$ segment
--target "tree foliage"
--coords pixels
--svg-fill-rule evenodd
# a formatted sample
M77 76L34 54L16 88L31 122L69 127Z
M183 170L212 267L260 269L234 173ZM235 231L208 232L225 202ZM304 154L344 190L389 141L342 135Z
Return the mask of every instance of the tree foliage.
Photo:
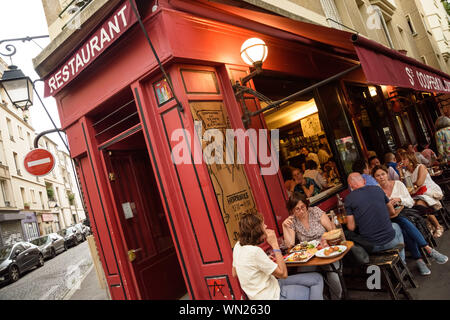
M442 2L444 6L444 7L449 15L450 15L450 4L448 0L442 0Z

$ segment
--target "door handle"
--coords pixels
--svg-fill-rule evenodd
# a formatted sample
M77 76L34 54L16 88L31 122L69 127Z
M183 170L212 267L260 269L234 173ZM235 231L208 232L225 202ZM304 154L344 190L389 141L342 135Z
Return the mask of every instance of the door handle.
M134 249L128 250L128 257L130 262L133 262L136 258L136 252L138 252L142 250L142 248L136 248L138 249Z
M25 253L24 255L26 256L30 253Z

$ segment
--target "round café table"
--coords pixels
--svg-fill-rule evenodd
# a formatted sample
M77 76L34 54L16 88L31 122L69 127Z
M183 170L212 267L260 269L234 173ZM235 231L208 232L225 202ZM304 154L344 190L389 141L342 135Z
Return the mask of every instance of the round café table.
M315 256L308 261L304 263L300 262L292 262L286 263L287 268L298 267L305 267L309 266L310 267L315 266L313 267L321 266L330 265L332 271L324 271L327 272L337 272L341 284L342 290L342 299L346 300L348 298L348 294L343 275L343 264L342 259L350 250L354 245L353 241L344 241L346 242L341 244L344 245L348 248L343 253L337 256L332 257L328 258L320 258ZM337 269L334 265L335 261L340 263ZM327 281L324 279L325 283Z

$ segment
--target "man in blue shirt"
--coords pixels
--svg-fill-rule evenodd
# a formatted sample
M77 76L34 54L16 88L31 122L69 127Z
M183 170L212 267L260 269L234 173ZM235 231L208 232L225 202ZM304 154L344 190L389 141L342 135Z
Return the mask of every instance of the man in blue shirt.
M345 206L347 217L347 227L350 231L354 231L357 225L362 238L374 245L372 252L383 251L404 243L402 232L400 226L395 223L391 223L390 216L395 216L395 210L387 197L381 188L376 186L367 186L366 181L360 173L353 172L348 176L348 183L353 191L345 198ZM405 260L405 252L403 248L399 255L404 262Z
M374 178L370 175L370 171L368 163L363 159L358 159L353 163L352 168L353 172L357 172L361 174L362 176L366 181L366 185L369 186L379 186L379 185Z

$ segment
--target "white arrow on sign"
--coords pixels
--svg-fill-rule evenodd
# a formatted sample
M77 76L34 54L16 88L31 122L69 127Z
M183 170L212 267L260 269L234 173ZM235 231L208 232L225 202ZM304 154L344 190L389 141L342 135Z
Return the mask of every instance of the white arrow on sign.
M47 163L51 162L51 159L49 158L45 158L41 159L33 161L28 162L28 167L31 167Z

